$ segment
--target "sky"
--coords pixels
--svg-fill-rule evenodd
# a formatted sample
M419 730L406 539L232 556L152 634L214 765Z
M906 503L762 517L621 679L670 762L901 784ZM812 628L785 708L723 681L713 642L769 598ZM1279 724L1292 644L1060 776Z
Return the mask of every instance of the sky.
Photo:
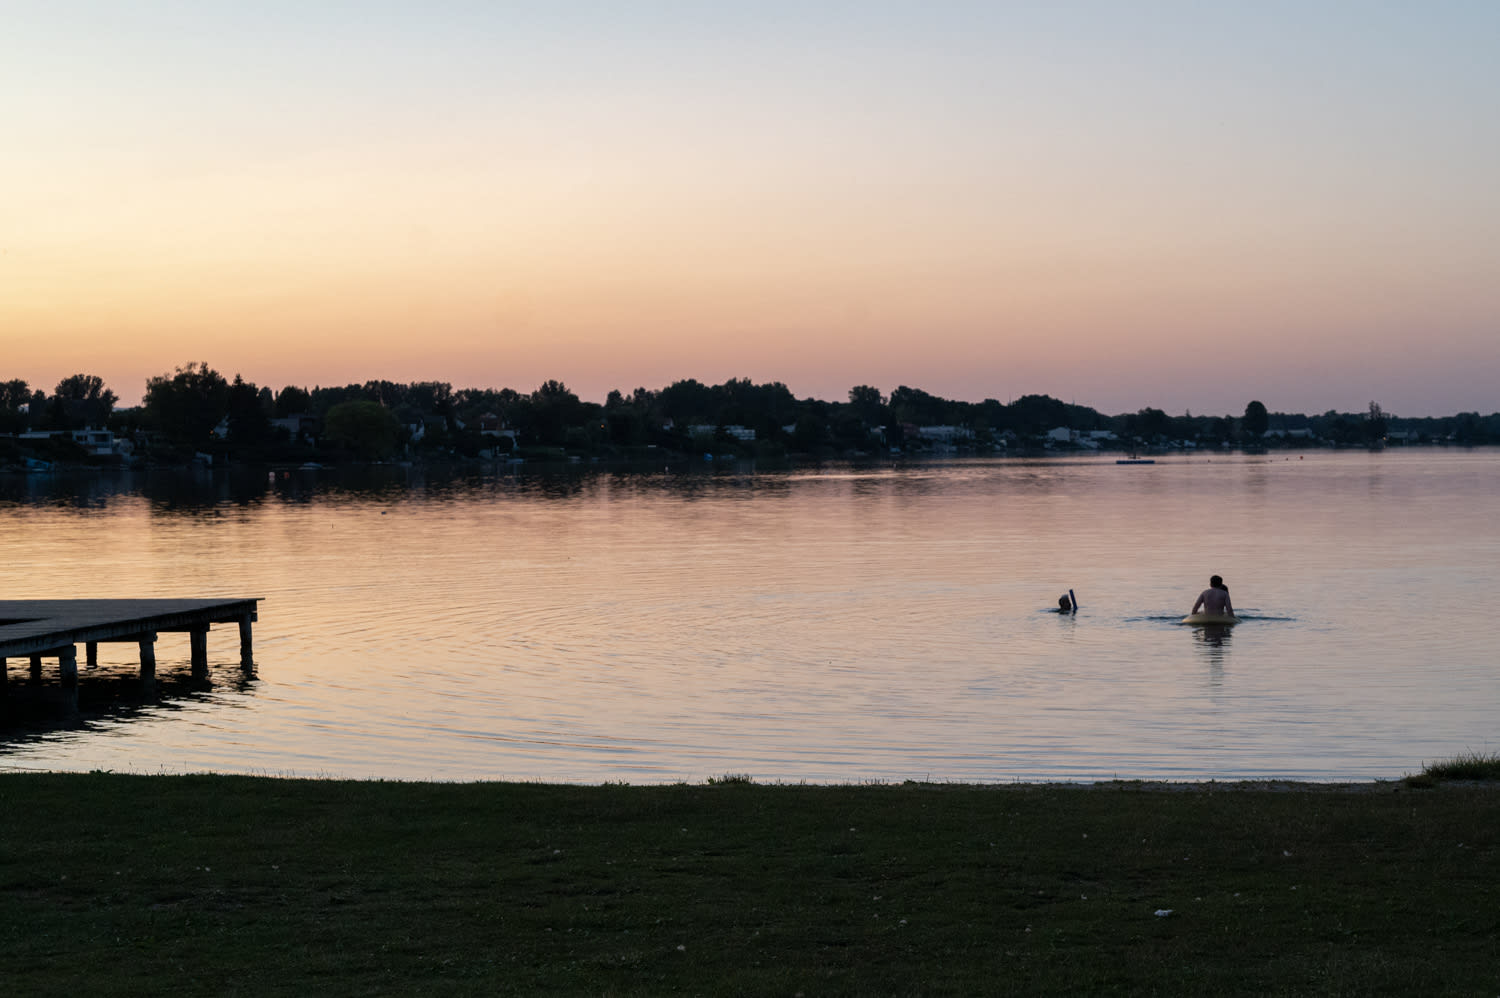
M556 378L587 400L684 379L782 381L796 396L843 400L853 385L906 386L969 401L1043 393L1115 414L1152 406L1177 414L1239 414L1251 398L1281 412L1363 411L1370 400L1403 417L1500 409L1500 2L1307 0L1081 2L612 2L0 0L0 375L48 389L70 373L98 374L130 405L153 377L195 360L273 389L385 379L526 390Z

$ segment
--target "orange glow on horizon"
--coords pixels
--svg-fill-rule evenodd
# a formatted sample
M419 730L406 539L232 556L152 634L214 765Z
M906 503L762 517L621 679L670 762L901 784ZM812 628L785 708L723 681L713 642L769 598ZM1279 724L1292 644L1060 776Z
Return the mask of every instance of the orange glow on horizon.
M967 400L1044 392L1106 409L1232 410L1254 396L1299 410L1360 406L1375 397L1397 412L1500 408L1500 283L1495 274L1500 73L1486 46L1497 15L1478 9L1444 19L1396 9L1368 12L1358 38L1331 12L1310 11L1294 26L1261 11L1194 10L1143 33L1141 17L1098 4L1087 31L1057 10L876 5L858 20L811 10L753 17L719 7L689 19L625 8L589 27L543 11L521 19L478 8L442 16L402 3L356 19L145 6L108 10L110 46L44 9L14 25L7 65L18 97L0 187L13 194L0 211L0 373L47 388L77 370L102 375L125 401L137 399L147 378L194 359L274 388L387 378L526 390L555 377L587 398L683 378L781 380L799 394L840 399L852 384L907 385Z

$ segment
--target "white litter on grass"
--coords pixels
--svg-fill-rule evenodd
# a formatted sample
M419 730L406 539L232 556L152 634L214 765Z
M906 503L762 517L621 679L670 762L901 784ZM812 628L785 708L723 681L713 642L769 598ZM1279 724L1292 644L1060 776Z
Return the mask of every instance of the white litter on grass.
M1156 917L1167 917L1173 914L1173 909L1157 909L1154 913Z

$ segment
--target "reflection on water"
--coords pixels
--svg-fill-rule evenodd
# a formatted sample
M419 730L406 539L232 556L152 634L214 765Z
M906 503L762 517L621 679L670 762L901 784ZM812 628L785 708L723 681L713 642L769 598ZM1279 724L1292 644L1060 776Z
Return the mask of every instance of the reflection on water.
M215 693L225 702L252 694L257 681L253 671L221 664L205 677L194 676L189 666L157 673L153 681L142 681L138 668L86 666L80 663L76 695L68 696L57 681L55 661L45 661L39 677L29 667L18 673L12 666L4 696L0 698L0 747L10 747L36 741L60 732L97 732L114 725L152 717L156 712L177 710L192 703L210 703Z
M361 777L661 781L743 772L763 780L1394 777L1441 756L1488 748L1496 706L1495 624L1464 612L1464 594L1488 584L1500 546L1493 515L1500 465L1490 452L1181 458L1135 467L1100 461L990 461L763 470L750 465L448 474L393 466L341 471L168 472L0 477L0 540L10 566L0 597L262 596L254 682L236 683L237 641L214 631L212 686L105 708L75 727L0 746L0 764L18 768L237 771ZM1224 575L1247 619L1221 632L1178 623L1212 572ZM102 645L100 677L130 675L133 646ZM187 641L159 644L158 675L187 670ZM1056 614L1056 595L1075 589L1078 614Z
M1194 638L1202 644L1210 669L1211 680L1216 683L1221 681L1226 654L1232 633L1232 626L1220 624L1209 624L1199 628L1194 628Z

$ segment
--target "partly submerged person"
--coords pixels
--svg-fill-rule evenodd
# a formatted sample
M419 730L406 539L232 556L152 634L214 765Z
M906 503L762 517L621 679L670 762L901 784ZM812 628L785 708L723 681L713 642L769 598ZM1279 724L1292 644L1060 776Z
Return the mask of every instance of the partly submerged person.
M1076 613L1078 606L1076 597L1071 589L1067 593L1058 598L1058 613L1063 614L1067 614Z
M1206 614L1218 616L1234 616L1234 611L1227 587L1220 576L1214 574L1210 580L1210 587L1199 594L1190 614L1197 614L1201 610Z

